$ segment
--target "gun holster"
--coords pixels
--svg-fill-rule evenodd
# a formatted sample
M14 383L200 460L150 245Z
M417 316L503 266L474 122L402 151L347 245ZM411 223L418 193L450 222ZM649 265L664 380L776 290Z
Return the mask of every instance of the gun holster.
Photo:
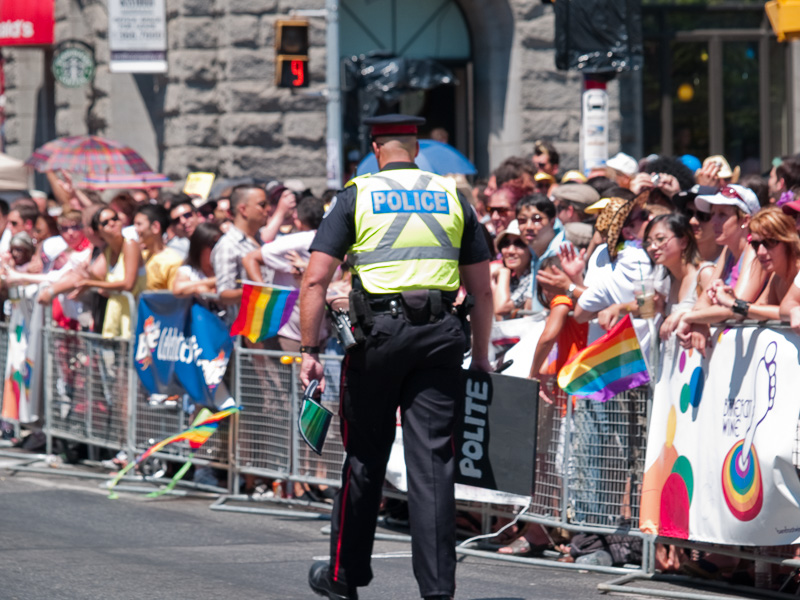
M352 289L349 294L349 313L350 319L353 329L353 334L357 344L362 344L366 340L366 336L371 330L374 324L374 316L365 293L361 290L357 289Z
M453 309L456 315L460 319L462 328L465 338L465 352L471 351L471 327L468 315L475 303L474 298L471 294L467 294L461 303L453 307Z
M404 314L407 321L414 325L418 325L430 323L440 318L443 313L443 307L442 294L440 290L416 290L401 292L400 295Z

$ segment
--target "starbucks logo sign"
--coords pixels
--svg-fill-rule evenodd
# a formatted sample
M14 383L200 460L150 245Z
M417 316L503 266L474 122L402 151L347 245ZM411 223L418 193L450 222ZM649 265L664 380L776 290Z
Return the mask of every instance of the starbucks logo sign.
M93 50L89 45L77 40L67 40L58 45L53 55L52 70L57 81L67 87L80 87L90 82L93 78L95 71L95 62Z

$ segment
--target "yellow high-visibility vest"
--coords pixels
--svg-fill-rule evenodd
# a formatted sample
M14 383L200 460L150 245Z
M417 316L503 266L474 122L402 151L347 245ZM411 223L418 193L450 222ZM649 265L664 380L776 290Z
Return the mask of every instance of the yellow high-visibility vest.
M422 289L457 290L460 284L458 262L465 220L461 203L458 198L455 181L416 169L397 169L354 178L347 184L357 186L355 216L356 242L348 251L349 260L367 292L374 294L385 294Z

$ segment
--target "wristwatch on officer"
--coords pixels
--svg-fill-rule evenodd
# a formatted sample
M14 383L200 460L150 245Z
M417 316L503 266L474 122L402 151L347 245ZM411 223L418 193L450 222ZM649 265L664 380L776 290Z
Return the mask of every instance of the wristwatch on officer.
M748 311L751 304L741 299L736 299L733 304L732 307L733 312L747 318Z
M298 351L302 354L320 354L320 346L311 346L301 345Z
M574 300L574 293L577 286L575 283L571 283L568 288L566 292L566 296L571 300Z

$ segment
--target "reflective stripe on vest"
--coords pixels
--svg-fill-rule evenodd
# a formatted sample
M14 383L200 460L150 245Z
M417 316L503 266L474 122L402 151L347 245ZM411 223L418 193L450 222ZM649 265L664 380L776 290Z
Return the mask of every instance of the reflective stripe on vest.
M356 178L351 183L359 189L356 204L356 242L348 253L355 270L360 275L366 290L374 293L382 293L427 287L452 290L458 288L458 263L464 218L454 181L414 169L402 169ZM408 239L429 238L429 243L408 245ZM408 261L417 261L412 268ZM392 274L396 276L391 285ZM373 241L380 234L380 239Z

